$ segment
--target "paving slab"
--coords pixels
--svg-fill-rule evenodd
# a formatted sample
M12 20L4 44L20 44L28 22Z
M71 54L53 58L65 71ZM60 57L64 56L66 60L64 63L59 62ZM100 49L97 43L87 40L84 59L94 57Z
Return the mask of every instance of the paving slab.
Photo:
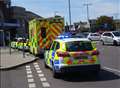
M4 47L0 47L0 69L9 69L15 67L20 66L26 63L29 63L38 59L38 58L33 55L28 53L29 52L25 52L25 57L23 56L23 52L21 51L16 50L18 49L11 49L11 55L10 53L10 49L7 47L2 48Z

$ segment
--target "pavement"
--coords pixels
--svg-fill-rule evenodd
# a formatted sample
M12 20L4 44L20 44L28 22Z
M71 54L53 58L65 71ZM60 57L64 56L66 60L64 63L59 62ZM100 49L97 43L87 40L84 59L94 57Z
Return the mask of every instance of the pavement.
M11 49L11 55L10 53L10 49L7 47L0 47L0 70L10 69L16 67L23 65L27 63L33 62L34 61L38 59L37 57L33 56L34 55L27 53L29 52L25 52L25 56L22 51L18 51L17 49Z

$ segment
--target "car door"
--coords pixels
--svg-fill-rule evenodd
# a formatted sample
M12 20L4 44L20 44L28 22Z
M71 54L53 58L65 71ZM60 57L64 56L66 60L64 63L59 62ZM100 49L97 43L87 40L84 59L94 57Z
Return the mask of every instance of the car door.
M55 40L52 44L48 53L48 61L47 61L49 66L52 68L52 66L55 55L56 44L57 44Z
M108 33L106 39L107 43L112 44L113 44L113 35L110 33Z
M53 42L52 41L51 47L45 51L45 56L44 54L45 58L45 61L48 66L51 67L50 65L51 53L54 48L55 43Z
M105 33L101 36L101 40L105 43L108 41L106 41L107 39L107 33Z

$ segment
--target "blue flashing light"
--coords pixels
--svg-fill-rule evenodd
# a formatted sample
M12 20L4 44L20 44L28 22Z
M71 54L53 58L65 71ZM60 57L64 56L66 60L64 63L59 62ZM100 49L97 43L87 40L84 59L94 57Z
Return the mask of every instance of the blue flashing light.
M64 33L60 35L57 37L58 39L71 38L72 36L73 35L69 32L65 33Z

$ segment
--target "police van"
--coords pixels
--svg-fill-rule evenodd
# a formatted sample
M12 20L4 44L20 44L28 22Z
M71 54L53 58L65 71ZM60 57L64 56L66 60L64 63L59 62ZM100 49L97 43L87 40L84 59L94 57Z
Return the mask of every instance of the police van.
M92 71L96 76L99 73L100 69L99 50L98 52L98 50L92 43L91 41L85 38L65 38L61 39L58 39L54 40L52 44L51 45L50 49L45 51L44 55L45 59L44 64L46 68L48 67L52 69L53 73L53 77L57 78L58 76L59 78L60 73L76 72L87 71Z

